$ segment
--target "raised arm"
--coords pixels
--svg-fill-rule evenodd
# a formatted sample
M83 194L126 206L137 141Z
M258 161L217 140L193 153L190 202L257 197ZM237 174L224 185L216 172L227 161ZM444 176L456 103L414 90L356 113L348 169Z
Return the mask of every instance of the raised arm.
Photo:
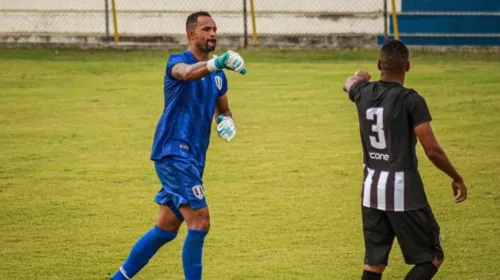
M173 66L171 73L172 77L178 80L187 81L191 81L200 79L204 77L210 73L207 66L207 61L203 61L193 64L179 63Z
M348 94L351 88L356 82L363 81L369 81L371 78L370 74L368 72L360 70L359 70L355 72L354 76L349 77L345 82L343 88L343 90Z
M227 51L222 55L212 59L192 64L179 63L173 66L171 75L178 80L186 81L190 81L197 80L206 76L211 72L218 71L224 69L228 69L242 74L246 74L247 70L245 67L243 58L237 53L231 51Z
M452 185L453 191L456 198L456 202L459 203L467 199L467 188L464 183L462 178L456 170L446 155L444 151L440 146L437 141L434 135L433 131L429 122L425 122L418 125L414 128L414 131L424 149L426 155L433 164L438 168L449 176L453 180Z

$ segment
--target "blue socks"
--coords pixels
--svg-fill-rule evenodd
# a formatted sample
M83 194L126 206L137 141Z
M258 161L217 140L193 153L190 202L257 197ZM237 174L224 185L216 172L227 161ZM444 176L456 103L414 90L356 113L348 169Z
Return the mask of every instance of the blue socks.
M172 240L177 236L177 232L170 232L162 229L155 225L156 226L140 238L131 250L130 254L125 262L111 279L114 280L126 280L130 279L140 271L149 261L153 256L163 245ZM201 255L200 257L200 264L201 262Z
M158 250L166 243L173 240L177 235L178 233L166 231L156 226L141 237L131 250L130 254L125 262L111 279L114 280L125 280L132 279L149 261ZM185 278L187 280L201 280L202 274L202 254L205 236L209 233L205 231L194 229L188 229L188 233L185 240L182 251L182 256Z
M202 280L202 254L205 236L206 236L208 232L202 230L192 229L188 229L188 233L183 246L182 253L182 258L184 270L185 278L187 280Z

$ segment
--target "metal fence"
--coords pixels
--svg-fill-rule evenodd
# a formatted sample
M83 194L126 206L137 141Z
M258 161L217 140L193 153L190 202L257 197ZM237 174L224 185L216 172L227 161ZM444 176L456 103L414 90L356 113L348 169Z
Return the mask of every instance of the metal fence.
M400 22L399 31L401 40L409 45L430 46L500 46L500 1L482 0L329 0L112 0L0 0L0 44L11 43L51 43L56 41L62 43L85 44L91 41L100 44L111 41L116 26L116 33L130 41L145 42L174 42L178 45L184 45L185 23L186 17L193 12L203 10L210 12L218 25L219 34L224 36L228 42L244 41L243 46L247 46L247 40L253 32L268 39L268 43L279 37L286 43L286 36L272 36L273 35L295 35L289 45L298 40L305 46L313 45L322 36L323 44L319 47L334 46L367 47L382 43L391 35L395 25L390 12L395 11ZM112 10L116 11L116 17L112 16Z
M384 30L383 6L384 0L286 0L254 0L255 26L259 34L382 34ZM107 30L113 34L113 23L111 11L111 0L0 0L0 34L32 34L105 35ZM115 0L117 13L118 31L121 35L161 35L184 34L185 17L194 11L205 10L212 14L218 25L221 34L244 34L244 3L248 14L246 31L251 35L252 27L250 13L250 0L140 0Z

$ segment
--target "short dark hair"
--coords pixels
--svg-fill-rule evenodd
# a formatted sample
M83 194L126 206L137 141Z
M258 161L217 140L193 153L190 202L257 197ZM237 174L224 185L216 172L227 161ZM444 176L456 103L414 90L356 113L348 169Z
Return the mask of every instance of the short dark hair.
M206 16L211 17L211 16L208 12L204 11L199 11L194 13L193 13L188 16L186 22L186 31L190 29L191 28L196 27L198 17L202 16Z
M396 73L404 72L406 63L409 59L409 51L405 44L397 40L392 40L387 42L381 47L380 54L380 70L387 72Z

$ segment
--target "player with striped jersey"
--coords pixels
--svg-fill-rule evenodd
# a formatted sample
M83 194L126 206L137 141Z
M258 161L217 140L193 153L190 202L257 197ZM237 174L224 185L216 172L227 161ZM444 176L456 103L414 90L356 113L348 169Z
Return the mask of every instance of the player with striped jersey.
M365 245L365 268L362 279L367 280L377 280L382 278L382 274L388 263L388 258L394 239L398 240L406 263L415 265L406 276L406 280L421 280L432 279L443 261L444 256L440 240L440 228L433 215L425 194L423 183L419 173L415 148L418 139L423 147L428 158L452 179L452 188L458 204L467 198L467 189L461 177L449 160L435 138L430 124L431 116L425 100L414 90L403 86L406 72L410 70L409 51L401 41L392 40L382 46L377 68L381 71L381 80L370 83L370 74L363 71L357 71L354 76L347 79L344 85L344 90L357 107L364 161L364 177L362 192L362 216Z

